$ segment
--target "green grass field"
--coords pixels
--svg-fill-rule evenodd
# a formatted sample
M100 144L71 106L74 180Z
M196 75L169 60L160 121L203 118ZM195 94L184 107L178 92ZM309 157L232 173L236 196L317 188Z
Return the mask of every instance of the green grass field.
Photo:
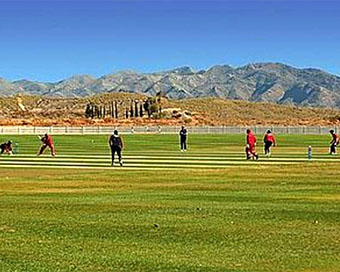
M189 152L179 153L177 135L124 135L125 149L123 155L124 167L110 167L110 157L107 145L107 136L54 136L58 157L52 158L47 154L39 158L35 156L41 144L36 136L0 136L0 143L9 139L18 144L14 156L0 156L0 271L250 271L340 271L340 156L328 156L329 135L319 136L278 135L279 146L273 149L272 157L268 159L261 157L259 161L245 161L243 135L189 135ZM308 162L306 154L308 145L313 145L313 160ZM262 155L262 145L258 145L258 152Z

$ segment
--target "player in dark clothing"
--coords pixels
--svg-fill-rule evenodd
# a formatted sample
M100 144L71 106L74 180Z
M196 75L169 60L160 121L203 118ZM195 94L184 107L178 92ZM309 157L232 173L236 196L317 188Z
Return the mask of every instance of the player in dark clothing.
M9 141L0 145L0 154L7 153L5 154L11 155L12 153L12 143L9 139Z
M113 134L114 135L111 135L109 140L109 144L111 151L112 157L112 161L111 165L114 166L114 161L115 153L117 152L118 157L120 165L121 166L123 166L122 157L121 159L121 154L123 147L123 143L122 138L118 135L118 131L116 129Z
M181 152L186 151L187 149L187 134L188 134L186 129L183 125L179 133L180 137L180 144Z
M339 143L339 138L337 134L336 134L334 130L330 130L330 134L332 135L332 139L330 143L330 153L331 155L335 155L336 153L336 148Z
M276 140L274 136L271 132L271 130L268 130L264 137L264 147L265 155L269 157L271 152L270 150L271 146L276 146Z

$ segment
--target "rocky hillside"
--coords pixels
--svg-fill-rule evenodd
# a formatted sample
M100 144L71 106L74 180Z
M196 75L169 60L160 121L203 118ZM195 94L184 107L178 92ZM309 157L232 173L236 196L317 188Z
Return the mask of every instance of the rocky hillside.
M74 97L81 97L106 92L124 92L151 95L162 92L169 98L177 99L207 97L215 97L249 101L272 102L282 104L289 104L328 107L340 107L340 77L325 72L317 69L299 69L279 63L258 63L236 68L227 65L215 66L207 70L195 71L188 67L183 67L168 71L146 74L129 71L120 72L96 78L86 75L78 75L56 83L45 83L22 80L10 82L0 78L0 96L9 96L17 93L49 96Z

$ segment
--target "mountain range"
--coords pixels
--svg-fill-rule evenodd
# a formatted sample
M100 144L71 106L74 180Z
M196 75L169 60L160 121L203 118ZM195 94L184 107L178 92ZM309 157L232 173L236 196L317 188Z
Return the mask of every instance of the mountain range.
M154 95L160 92L169 98L178 99L205 97L216 97L241 100L312 106L331 107L340 107L340 77L318 69L300 69L280 63L257 63L234 68L228 65L218 65L206 70L195 71L189 67L182 67L167 71L151 73L140 73L133 71L124 71L95 78L89 75L79 75L54 83L46 83L27 80L10 81L0 78L0 96L10 96L18 94L25 94L57 97L81 97L106 92L124 92Z

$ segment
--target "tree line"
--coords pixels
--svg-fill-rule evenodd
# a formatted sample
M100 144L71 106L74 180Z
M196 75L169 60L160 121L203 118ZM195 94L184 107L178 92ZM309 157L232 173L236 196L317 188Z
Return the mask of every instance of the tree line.
M85 110L85 117L93 119L101 119L110 118L121 119L125 118L125 119L142 117L146 117L151 118L151 117L161 113L162 109L161 104L161 98L158 96L154 97L150 97L144 100L137 100L139 99L131 100L115 100L98 104L93 102L87 103Z

